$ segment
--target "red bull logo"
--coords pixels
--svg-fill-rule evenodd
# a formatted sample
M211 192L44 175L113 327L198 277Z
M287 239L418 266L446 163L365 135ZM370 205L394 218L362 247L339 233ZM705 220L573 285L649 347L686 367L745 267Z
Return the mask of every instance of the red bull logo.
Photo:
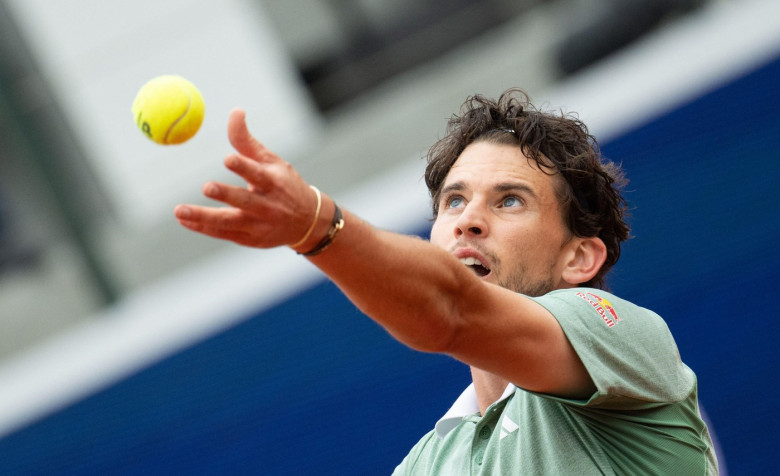
M609 328L613 327L620 319L611 303L606 299L591 293L578 292L575 294L589 303L597 312Z

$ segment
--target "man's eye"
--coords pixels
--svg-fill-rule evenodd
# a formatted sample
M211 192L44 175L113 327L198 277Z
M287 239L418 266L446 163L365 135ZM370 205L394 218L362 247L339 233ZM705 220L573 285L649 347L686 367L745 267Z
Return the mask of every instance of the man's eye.
M447 198L446 203L447 208L458 208L463 206L464 202L464 201L463 197L457 196L454 196Z
M507 196L502 200L501 205L503 207L515 207L522 206L522 202L518 197L514 196Z

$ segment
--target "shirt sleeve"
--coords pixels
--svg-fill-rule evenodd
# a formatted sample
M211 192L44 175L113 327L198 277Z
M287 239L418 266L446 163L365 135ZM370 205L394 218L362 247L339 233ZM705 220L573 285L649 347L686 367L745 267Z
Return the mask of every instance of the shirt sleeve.
M681 401L689 395L695 384L695 375L681 360L676 344L666 324L661 317L653 312L630 303L604 291L586 288L578 288L555 291L532 299L546 308L558 321L598 389L588 401L569 402L590 407L609 409L635 409Z

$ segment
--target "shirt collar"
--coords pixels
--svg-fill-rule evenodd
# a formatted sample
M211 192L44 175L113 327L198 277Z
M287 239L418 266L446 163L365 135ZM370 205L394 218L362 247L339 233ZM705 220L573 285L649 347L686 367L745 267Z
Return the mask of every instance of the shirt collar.
M435 426L436 433L439 438L443 438L460 423L465 417L479 412L479 408L475 388L472 382L461 394L456 400L451 407L438 421ZM499 402L509 397L515 391L515 387L512 383L508 384L501 397L495 403Z

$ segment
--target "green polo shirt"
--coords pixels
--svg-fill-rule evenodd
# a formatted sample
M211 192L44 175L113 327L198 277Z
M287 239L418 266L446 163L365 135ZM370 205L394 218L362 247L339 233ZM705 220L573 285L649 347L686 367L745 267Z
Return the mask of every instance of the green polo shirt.
M396 475L558 475L625 474L702 475L717 474L717 464L710 436L698 408L696 376L681 360L675 343L664 321L654 313L600 290L579 288L555 291L534 300L549 310L557 319L594 381L597 391L588 400L571 400L530 392L510 385L502 397L487 409L483 416L478 413L473 387L469 387L435 428L419 441L395 471Z

